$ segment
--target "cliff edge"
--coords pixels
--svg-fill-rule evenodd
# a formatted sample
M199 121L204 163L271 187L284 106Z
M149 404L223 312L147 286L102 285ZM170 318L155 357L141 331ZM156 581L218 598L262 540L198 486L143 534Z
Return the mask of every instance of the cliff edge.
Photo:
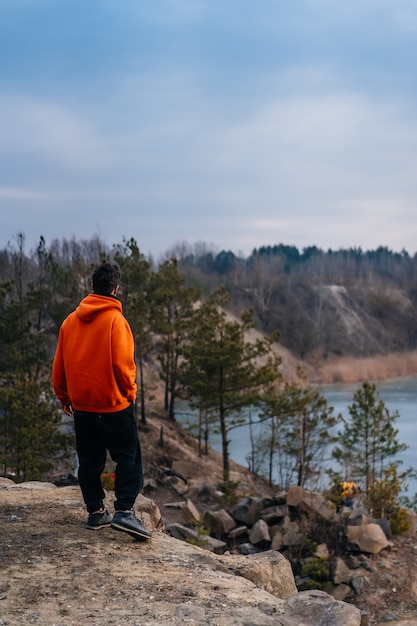
M337 601L322 591L297 592L288 562L278 553L259 562L251 557L220 556L168 536L164 531L157 504L143 497L138 498L137 512L147 526L154 528L152 540L142 543L109 528L93 531L85 529L85 513L78 487L59 488L47 483L23 483L17 486L3 478L0 487L0 521L1 553L0 586L0 625L36 624L40 626L103 625L168 625L191 624L225 626L267 626L271 625L288 626L359 626L361 622L360 610L351 605ZM245 577L246 565L250 571L251 580ZM270 586L274 593L265 590L266 585Z

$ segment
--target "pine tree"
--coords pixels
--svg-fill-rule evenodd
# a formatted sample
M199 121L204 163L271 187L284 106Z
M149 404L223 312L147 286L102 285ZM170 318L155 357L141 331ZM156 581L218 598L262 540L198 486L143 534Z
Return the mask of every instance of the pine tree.
M139 378L138 382L141 407L141 422L146 424L146 416L145 401L146 389L144 369L144 361L151 348L151 336L149 322L149 302L147 297L150 277L150 264L141 252L135 240L132 238L128 241L124 240L123 245L116 247L114 259L120 267L122 284L120 292L120 297L125 315L131 327L135 342L135 356L138 368Z
M271 352L271 345L276 337L258 339L252 342L246 339L246 333L254 327L252 311L243 312L240 320L233 320L229 318L224 308L228 300L227 292L222 288L212 294L196 313L189 344L184 349L184 361L181 371L181 378L191 404L210 417L211 423L216 423L221 436L224 480L228 483L230 474L229 453L229 438L231 429L246 421L241 414L243 410L259 403L261 394L279 375L278 368L281 360Z
M324 470L325 461L330 445L336 441L336 435L333 430L342 416L335 416L333 407L329 406L326 399L308 383L303 372L299 369L297 382L286 382L283 387L273 389L264 399L262 412L260 416L261 420L266 420L269 427L269 437L264 437L264 444L269 450L269 465L268 470L269 480L272 484L273 468L277 469L281 487L288 488L294 481L297 485L315 487Z
M366 492L376 480L382 480L387 460L393 460L398 453L404 450L408 447L398 441L398 430L393 426L399 415L397 411L391 413L379 398L377 392L376 385L365 382L354 394L352 404L348 406L349 418L343 418L344 430L338 434L338 444L333 453L334 457L344 469L345 479L356 480L363 484Z
M184 276L179 272L177 262L174 258L161 264L157 272L151 275L149 283L149 300L151 327L156 337L156 344L160 366L160 376L164 384L164 407L170 419L175 421L175 400L180 394L180 387L178 375L179 361L193 318L195 305L199 295L198 289L192 286L187 286Z
M50 364L47 353L47 336L45 330L43 311L48 294L43 285L28 283L23 261L15 264L16 274L14 283L0 285L0 466L5 474L12 471L19 480L39 479L47 471L53 468L57 460L66 457L73 438L62 429L61 415L52 391L50 379Z

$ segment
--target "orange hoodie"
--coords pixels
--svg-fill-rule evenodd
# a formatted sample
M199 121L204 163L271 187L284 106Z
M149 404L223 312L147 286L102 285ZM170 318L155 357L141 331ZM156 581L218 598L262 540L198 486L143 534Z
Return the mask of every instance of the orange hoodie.
M71 404L75 410L102 413L117 412L126 408L135 400L137 388L135 383L136 369L134 358L134 340L129 324L122 314L122 304L114 297L91 294L82 300L77 309L68 316L62 324L52 369L52 381L56 395L64 407Z

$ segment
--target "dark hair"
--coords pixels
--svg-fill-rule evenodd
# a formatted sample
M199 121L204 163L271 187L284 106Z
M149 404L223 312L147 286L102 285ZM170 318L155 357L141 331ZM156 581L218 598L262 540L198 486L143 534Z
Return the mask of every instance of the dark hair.
M92 275L93 289L94 293L98 295L110 295L113 290L119 285L121 275L120 270L117 264L111 264L105 261L101 265L95 268Z

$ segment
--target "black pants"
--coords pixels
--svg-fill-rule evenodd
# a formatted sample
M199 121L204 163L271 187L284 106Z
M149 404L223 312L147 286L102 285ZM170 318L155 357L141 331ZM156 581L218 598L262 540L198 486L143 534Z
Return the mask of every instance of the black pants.
M136 420L132 405L126 409L115 413L97 413L74 411L74 421L76 440L76 446L79 462L78 477L82 493L88 512L93 512L102 508L105 495L101 482L101 475L104 469L108 451L111 457L116 464L115 476L115 510L131 510L143 483L143 476L141 452Z

